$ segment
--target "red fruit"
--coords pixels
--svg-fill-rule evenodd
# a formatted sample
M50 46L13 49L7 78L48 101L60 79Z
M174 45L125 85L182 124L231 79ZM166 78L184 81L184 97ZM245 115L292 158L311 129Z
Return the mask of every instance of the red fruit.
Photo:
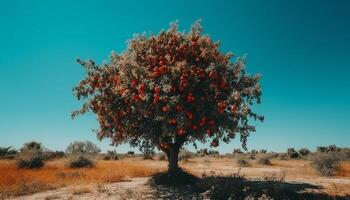
M170 107L168 106L163 106L162 110L163 112L167 112L170 111Z
M161 92L161 88L159 87L155 87L154 91L156 92L154 93L160 93Z
M207 132L208 136L211 136L212 135L212 131L210 130L205 131Z
M185 130L182 128L181 127L178 131L178 135L181 136L185 134Z
M160 73L166 73L167 69L168 68L164 65L159 68Z
M211 71L209 74L209 78L213 79L217 79L218 76L216 72L215 71Z
M192 120L193 118L193 114L190 112L188 112L187 115L189 120Z
M173 119L170 119L169 122L170 124L174 125L178 122L177 121L174 117Z
M159 65L161 66L165 64L164 63L161 59L161 61L159 61Z
M135 80L133 80L132 83L132 88L134 88L135 89L137 85L137 81Z
M197 125L193 125L192 128L193 130L197 130L198 126L197 128Z
M140 94L144 94L145 89L145 85L143 84L142 83L139 87L138 91Z

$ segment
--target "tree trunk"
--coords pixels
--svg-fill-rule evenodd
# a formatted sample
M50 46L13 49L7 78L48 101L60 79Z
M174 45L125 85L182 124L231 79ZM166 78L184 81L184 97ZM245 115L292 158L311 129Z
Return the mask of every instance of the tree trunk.
M171 172L176 172L179 168L178 163L179 147L178 147L174 145L170 147L168 153L167 151L168 163L168 170L171 174Z

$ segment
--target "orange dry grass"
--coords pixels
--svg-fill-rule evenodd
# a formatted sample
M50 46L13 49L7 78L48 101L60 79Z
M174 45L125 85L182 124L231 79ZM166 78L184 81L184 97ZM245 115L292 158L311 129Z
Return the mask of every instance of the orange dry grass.
M71 185L77 185L94 183L115 182L126 180L133 177L144 177L152 175L154 173L161 171L162 169L158 167L146 166L140 161L98 161L95 168L75 169L71 169L65 166L64 161L61 160L57 161L53 161L47 162L43 168L39 169L18 169L13 161L0 161L0 196L14 196L37 192L43 190Z
M339 168L339 176L350 177L350 162L341 162Z

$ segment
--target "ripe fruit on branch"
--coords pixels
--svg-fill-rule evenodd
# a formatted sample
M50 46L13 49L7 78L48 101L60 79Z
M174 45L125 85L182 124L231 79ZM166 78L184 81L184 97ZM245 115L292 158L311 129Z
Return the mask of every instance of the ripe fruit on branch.
M132 80L131 87L132 85L132 88L136 89L137 83L137 81L136 80Z
M163 106L162 110L163 112L167 112L170 111L170 107L168 106Z
M154 92L158 94L161 92L161 88L157 86L156 88L155 86Z
M194 102L195 98L192 93L191 91L187 97L186 101L188 102L186 103L190 103Z
M174 118L173 118L169 120L169 124L175 125L177 122L178 121Z
M183 136L185 134L185 130L182 128L178 129L178 132L177 132L179 136Z
M141 84L139 87L138 91L140 94L144 94L145 92L145 84Z
M234 113L236 113L238 111L238 107L235 103L231 108L231 112Z

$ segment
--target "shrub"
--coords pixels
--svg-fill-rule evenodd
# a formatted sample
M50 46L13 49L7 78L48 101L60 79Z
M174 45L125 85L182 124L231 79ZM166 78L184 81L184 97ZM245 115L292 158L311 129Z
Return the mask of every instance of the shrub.
M237 148L233 150L233 154L239 154L243 153L240 148Z
M66 153L69 154L80 154L84 155L91 154L96 154L100 152L101 151L96 145L89 141L85 141L83 142L79 141L75 141L75 142L70 143L68 147L66 149Z
M303 156L306 156L310 154L312 152L308 149L306 148L302 148L300 149L299 150L299 154Z
M263 165L271 165L271 163L270 159L266 156L262 157L261 157L256 161L260 164Z
M246 167L250 166L250 164L246 159L242 158L241 158L237 160L237 164L242 167Z
M41 168L44 164L44 160L43 151L44 147L40 143L33 141L31 142L25 143L20 150L20 151L17 155L17 166L20 168L29 168L27 169Z
M293 159L296 158L300 157L299 156L299 153L293 148L288 148L287 151L288 156Z
M202 149L201 148L198 152L197 150L197 154L200 154L198 155L202 157L208 155L209 155L208 149L206 148Z
M43 153L38 150L26 150L19 153L17 159L17 166L20 168L29 168L27 169L41 168L44 164L44 158L42 154Z
M312 159L312 165L324 176L331 176L335 174L338 170L340 159L341 161L339 154L334 152L331 152L327 153L321 153L315 154L313 158Z
M258 154L258 151L256 150L251 150L251 154Z
M135 153L134 151L128 151L127 154L132 155L136 154Z
M103 159L106 160L118 160L119 158L115 150L111 151L109 149Z
M266 149L262 149L258 152L261 154L266 154L267 152L267 150Z
M17 153L17 150L16 150L11 147L0 147L0 158L14 158Z
M68 162L68 166L71 168L89 168L94 167L94 164L92 160L91 160L87 157L83 155L80 155L76 156L71 156Z

